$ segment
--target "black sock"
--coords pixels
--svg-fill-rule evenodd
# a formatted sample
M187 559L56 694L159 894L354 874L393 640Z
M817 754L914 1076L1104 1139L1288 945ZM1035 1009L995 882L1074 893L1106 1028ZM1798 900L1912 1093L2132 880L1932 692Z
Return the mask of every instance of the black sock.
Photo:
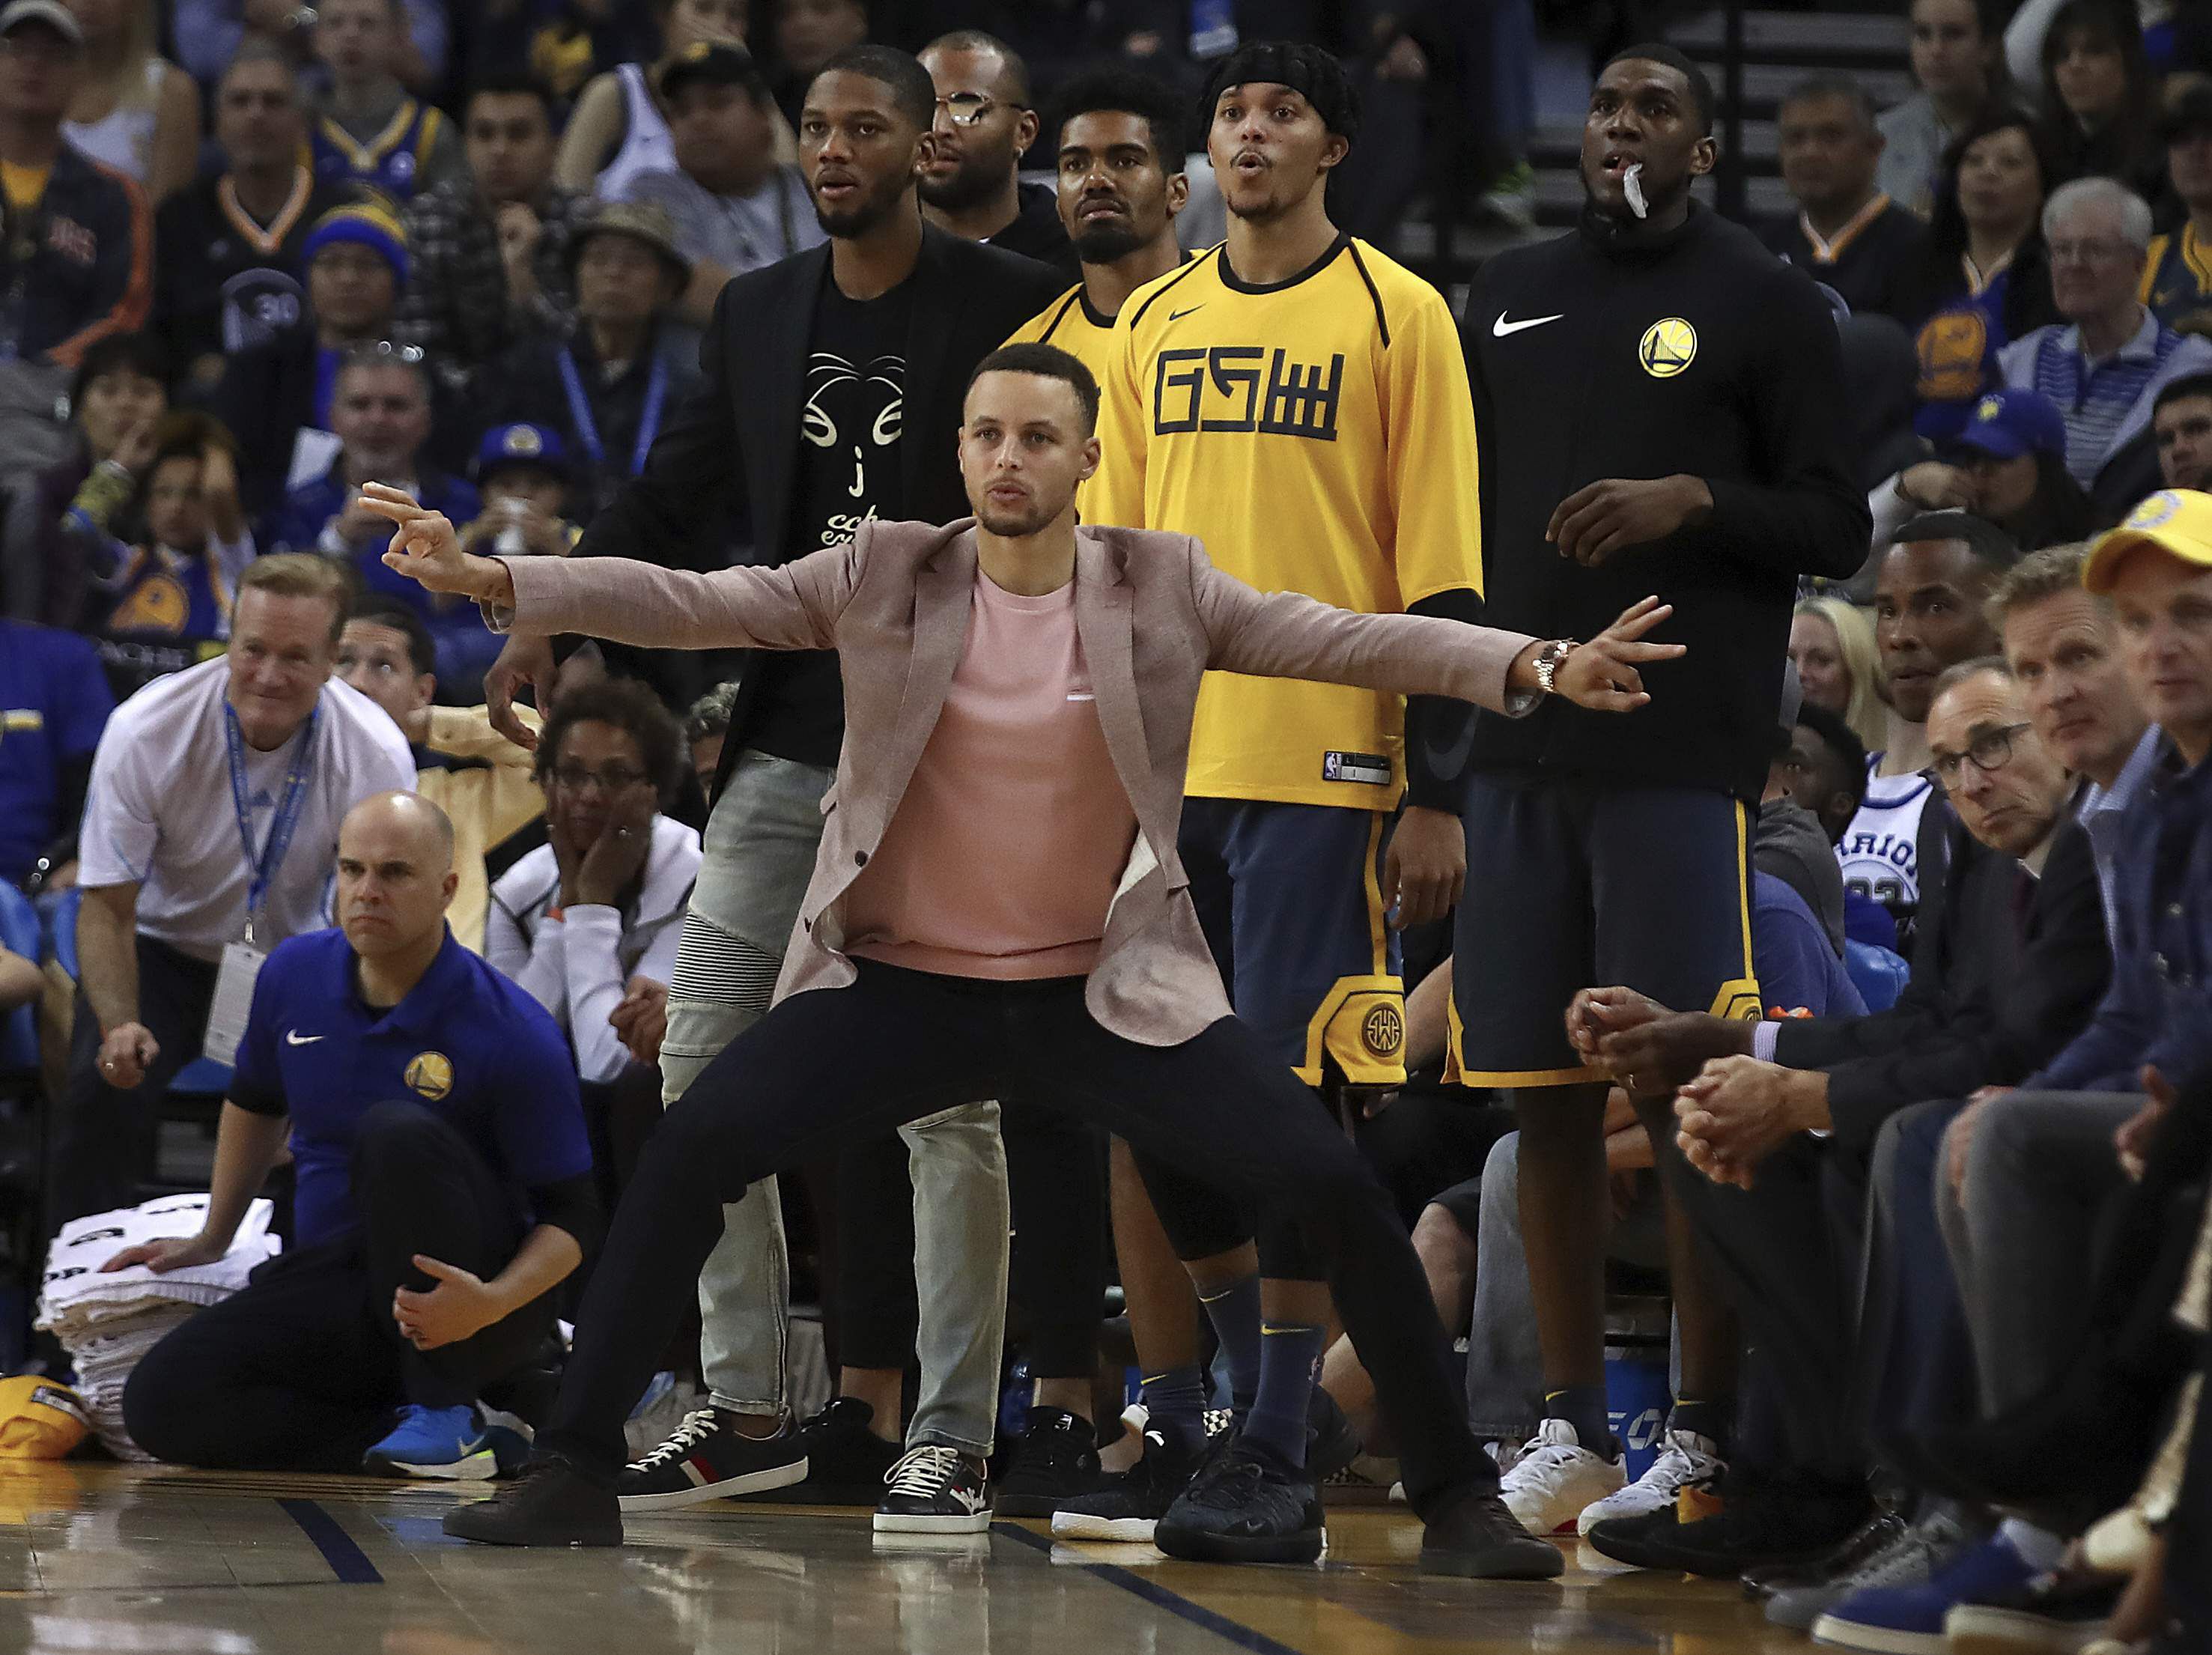
M1735 1409L1734 1398L1705 1399L1680 1398L1674 1402L1668 1421L1668 1429L1693 1433L1706 1438L1717 1445L1716 1451L1724 1457L1731 1438Z
M1602 1384L1570 1386L1545 1394L1544 1406L1546 1416L1560 1420L1573 1427L1581 1446L1604 1457L1613 1457L1606 1388Z

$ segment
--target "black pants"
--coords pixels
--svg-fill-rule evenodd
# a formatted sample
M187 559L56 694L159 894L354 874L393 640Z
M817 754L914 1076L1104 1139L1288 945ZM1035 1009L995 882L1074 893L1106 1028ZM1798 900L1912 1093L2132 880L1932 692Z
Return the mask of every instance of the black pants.
M52 1125L48 1158L46 1228L50 1236L70 1219L136 1204L155 1167L160 1104L175 1074L200 1055L219 969L142 934L136 940L140 1022L152 1033L160 1050L137 1087L125 1091L106 1084L98 1064L102 1037L98 1019L82 989L77 995L66 1091Z
M1094 1127L1029 1101L1000 1099L1012 1226L1009 1288L1011 1342L1035 1378L1089 1378L1096 1367L1106 1274L1106 1193L1103 1135ZM845 1262L837 1302L843 1360L855 1368L904 1369L913 1360L918 1319L909 1154L905 1141L894 1131L855 1139L838 1158L839 1253Z
M1399 1441L1410 1500L1425 1517L1465 1491L1494 1489L1497 1474L1463 1421L1446 1342L1418 1261L1379 1181L1302 1087L1234 1017L1175 1047L1145 1046L1107 1032L1086 1012L1080 980L1005 984L934 977L862 961L854 986L796 994L728 1045L669 1114L647 1147L586 1297L561 1398L540 1440L591 1475L611 1477L625 1459L623 1425L720 1232L720 1206L756 1179L796 1164L843 1135L890 1126L981 1098L1019 1095L1097 1123L1244 1201L1293 1214L1330 1268L1330 1286Z
M282 1256L259 1269L246 1290L198 1312L155 1346L132 1372L123 1398L125 1425L141 1447L161 1460L219 1469L353 1471L403 1402L443 1408L475 1400L488 1384L514 1371L539 1350L553 1324L554 1295L548 1293L461 1342L420 1352L399 1336L391 1312L395 1289L434 1287L410 1262L419 1252L491 1280L511 1261L522 1238L510 1196L471 1144L419 1103L380 1104L362 1117L352 1158L352 1194L360 1226L352 1236Z
M1747 1399L1730 1463L1749 1476L1772 1482L1802 1482L1826 1488L1854 1486L1863 1480L1867 1456L1855 1391L1859 1371L1854 1269L1860 1256L1865 1194L1863 1167L1833 1143L1797 1135L1760 1163L1751 1190L1714 1183L1692 1167L1674 1141L1669 1104L1645 1103L1645 1123L1660 1123L1655 1147L1659 1171L1669 1195L1687 1213L1753 1353L1742 1384Z

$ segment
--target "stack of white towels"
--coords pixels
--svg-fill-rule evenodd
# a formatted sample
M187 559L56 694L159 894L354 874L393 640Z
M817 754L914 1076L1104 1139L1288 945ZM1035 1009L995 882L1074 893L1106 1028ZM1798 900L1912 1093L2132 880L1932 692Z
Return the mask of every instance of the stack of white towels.
M100 1267L119 1250L142 1243L196 1234L204 1220L209 1197L197 1194L161 1197L138 1207L80 1218L64 1225L51 1247L39 1302L36 1326L52 1332L69 1354L77 1374L76 1386L100 1441L120 1459L143 1462L151 1458L129 1439L122 1417L122 1394L131 1372L156 1342L197 1309L222 1301L245 1286L253 1269L279 1253L282 1242L267 1231L273 1208L266 1198L253 1201L225 1257L215 1263L157 1275L143 1265L102 1275Z

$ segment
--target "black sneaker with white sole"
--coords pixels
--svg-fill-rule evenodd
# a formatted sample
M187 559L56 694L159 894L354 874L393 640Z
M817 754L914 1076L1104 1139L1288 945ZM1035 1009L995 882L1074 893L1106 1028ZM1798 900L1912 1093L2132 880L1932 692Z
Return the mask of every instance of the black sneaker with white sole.
M1157 1523L1190 1482L1200 1457L1182 1450L1158 1431L1146 1431L1142 1456L1122 1474L1103 1477L1097 1491L1065 1500L1053 1511L1051 1532L1055 1539L1150 1544Z
M808 1476L809 1463L805 1445L798 1433L787 1428L769 1438L748 1437L736 1428L737 1415L709 1406L688 1414L667 1439L619 1473L616 1487L622 1511L635 1512L678 1509L718 1499L754 1494L795 1484Z
M896 1462L886 1476L886 1488L873 1517L874 1531L885 1534L969 1534L988 1532L992 1518L988 1469L982 1459L944 1445L927 1444L909 1450Z
M1065 1502L1095 1492L1100 1488L1102 1476L1092 1424L1069 1412L1051 1407L1034 1407L1030 1410L1027 1429L1016 1445L996 1488L994 1504L996 1515L1012 1518L1048 1518Z

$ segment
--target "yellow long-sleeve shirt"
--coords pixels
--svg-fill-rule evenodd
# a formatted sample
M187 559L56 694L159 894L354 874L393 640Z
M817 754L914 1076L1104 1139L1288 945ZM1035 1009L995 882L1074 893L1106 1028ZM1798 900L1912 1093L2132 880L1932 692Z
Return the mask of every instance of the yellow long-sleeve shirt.
M1261 590L1295 591L1352 611L1390 614L1447 590L1482 590L1476 435L1464 359L1449 307L1436 289L1363 241L1346 236L1303 274L1265 286L1238 279L1218 247L1131 295L1115 320L1103 389L1101 466L1081 500L1086 521L1195 535L1216 565ZM1187 788L1190 795L1383 809L1397 803L1402 782L1403 698L1360 688L1212 672L1206 677L1194 715Z
M448 757L483 761L483 767L459 770L433 768L418 770L416 793L441 806L453 823L458 888L447 914L453 933L471 952L483 952L490 885L485 865L486 854L544 813L544 799L533 776L534 753L512 743L492 728L486 707L431 709L428 739L420 744L428 751ZM537 714L520 707L516 714L534 731L539 726Z

